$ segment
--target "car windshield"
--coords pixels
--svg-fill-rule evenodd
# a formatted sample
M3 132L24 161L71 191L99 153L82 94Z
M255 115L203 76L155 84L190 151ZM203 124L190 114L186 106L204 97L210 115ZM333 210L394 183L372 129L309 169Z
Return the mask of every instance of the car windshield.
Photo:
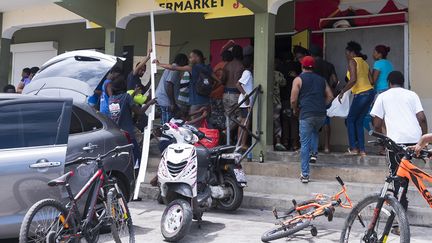
M82 81L86 83L94 90L105 76L108 72L115 64L113 61L108 60L89 57L73 56L54 63L48 66L44 67L40 72L36 74L33 80L37 80L45 78L59 77L63 77L75 79Z

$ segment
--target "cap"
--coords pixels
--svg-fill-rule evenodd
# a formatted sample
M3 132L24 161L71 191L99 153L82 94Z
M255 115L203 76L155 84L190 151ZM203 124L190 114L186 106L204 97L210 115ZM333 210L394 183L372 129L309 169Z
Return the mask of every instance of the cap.
M306 56L302 59L301 63L303 67L311 68L314 67L315 63L315 61L313 57L311 56Z

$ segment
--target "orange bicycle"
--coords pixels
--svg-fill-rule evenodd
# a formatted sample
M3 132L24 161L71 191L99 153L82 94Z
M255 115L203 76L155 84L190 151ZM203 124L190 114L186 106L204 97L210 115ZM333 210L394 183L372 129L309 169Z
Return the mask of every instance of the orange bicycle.
M380 193L376 193L368 196L362 200L355 206L346 220L345 225L340 238L340 243L354 242L377 243L393 242L410 243L410 234L409 225L406 213L400 202L405 199L409 183L411 180L420 193L432 208L432 198L431 194L426 188L423 182L425 180L432 183L432 176L423 171L411 163L412 158L422 159L424 161L432 156L432 152L423 149L418 156L406 146L399 145L389 138L382 134L373 131L369 134L378 138L375 144L384 146L395 154L400 161L397 168L396 176L389 175L386 179L384 186ZM391 229L394 224L398 225L399 229L399 234L390 234ZM396 181L400 186L399 190L395 187L389 187ZM398 196L399 194L400 201L397 200L393 195Z
M332 221L335 207L339 207L351 209L353 205L346 191L346 187L341 178L338 175L336 178L342 188L342 190L333 196L329 196L322 194L317 194L314 199L309 200L299 203L294 200L293 201L294 206L281 216L279 216L277 211L274 208L273 213L276 219L280 221L275 225L279 225L277 227L268 231L263 234L261 239L263 242L267 242L289 236L301 230L311 227L311 233L313 237L317 235L317 228L311 224L311 221L320 216L327 216L328 221ZM342 195L344 196L346 202L342 202Z

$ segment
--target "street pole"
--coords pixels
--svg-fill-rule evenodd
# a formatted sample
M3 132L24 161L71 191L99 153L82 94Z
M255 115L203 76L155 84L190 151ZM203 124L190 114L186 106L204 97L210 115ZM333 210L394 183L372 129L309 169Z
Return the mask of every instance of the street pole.
M148 117L148 126L144 129L143 140L143 147L140 166L138 175L135 186L134 195L133 200L137 200L139 196L139 192L141 183L144 183L148 162L149 157L150 139L151 131L153 126L153 122L155 117L155 108L154 104L151 108L150 113ZM155 35L154 18L154 14L152 11L150 14L151 33L152 49L150 62L151 68L151 97L155 99L155 75L157 71L156 64L152 62L156 59L156 50Z

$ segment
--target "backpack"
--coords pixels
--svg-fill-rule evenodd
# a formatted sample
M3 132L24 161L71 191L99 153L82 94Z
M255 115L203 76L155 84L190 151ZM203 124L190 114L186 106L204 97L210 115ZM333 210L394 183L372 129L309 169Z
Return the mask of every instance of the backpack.
M195 84L195 87L197 94L202 96L209 97L209 96L213 90L214 82L215 84L214 80L209 73L211 73L207 70L201 69L199 74L198 79Z

